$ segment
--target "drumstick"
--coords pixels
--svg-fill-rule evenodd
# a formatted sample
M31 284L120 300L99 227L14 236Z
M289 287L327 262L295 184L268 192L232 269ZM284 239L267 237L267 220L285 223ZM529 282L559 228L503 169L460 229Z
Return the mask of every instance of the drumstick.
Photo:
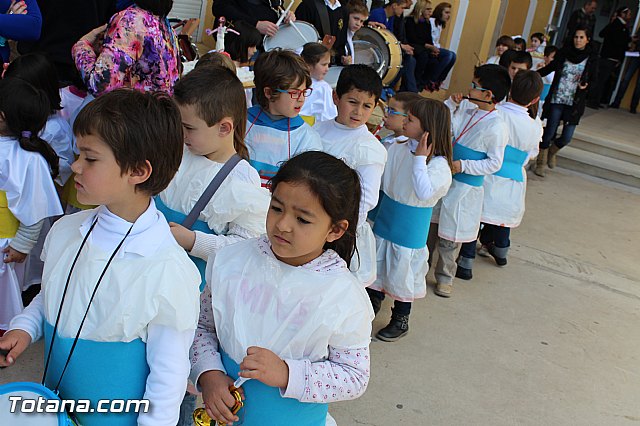
M306 44L308 41L304 35L302 33L297 27L294 22L290 22L291 27L295 29L296 31L300 36L304 42Z
M286 17L287 15L294 3L294 0L292 0L288 7L287 7L281 15L276 23L277 26L279 26Z

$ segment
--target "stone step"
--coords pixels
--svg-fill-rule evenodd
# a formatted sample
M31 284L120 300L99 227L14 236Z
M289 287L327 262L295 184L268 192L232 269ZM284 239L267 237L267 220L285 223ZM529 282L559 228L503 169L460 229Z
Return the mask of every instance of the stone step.
M558 154L558 166L593 176L638 188L640 188L640 165L634 162L626 161L597 153L588 151L574 146L575 138L571 144L562 149Z
M604 139L604 138L580 132L578 127L571 142L570 147L571 147L608 157L639 165L640 167L640 146L636 146L611 140Z

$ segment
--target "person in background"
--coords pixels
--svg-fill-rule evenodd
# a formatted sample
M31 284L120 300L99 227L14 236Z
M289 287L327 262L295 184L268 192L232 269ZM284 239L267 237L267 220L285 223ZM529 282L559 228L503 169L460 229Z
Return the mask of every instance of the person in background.
M347 40L349 13L346 4L342 5L339 0L326 0L321 4L325 7L318 7L318 2L315 0L302 0L297 7L295 12L297 19L310 23L317 29L319 35L319 39L323 40L325 36L331 36L335 37L333 45L328 47L332 50L332 63L340 65Z
M521 70L528 70L532 68L532 59L531 55L527 52L523 51L507 51L502 56L499 61L499 65L507 69L509 73L511 80L515 77L516 73Z
M329 84L324 79L328 71L331 58L329 49L321 43L306 43L302 51L301 56L309 68L310 74L312 81L311 87L312 89L311 95L307 98L300 112L301 116L313 116L316 122L334 119L338 113L332 97L333 90Z
M611 105L612 108L619 108L625 94L633 76L640 67L640 57L629 57L627 67L625 71L623 79L619 87L614 101ZM632 97L630 108L630 112L634 114L637 112L637 107L640 100L640 77L636 80L636 85ZM638 30L631 40L633 41L631 50L637 53L640 49L640 47L637 42L640 38L640 30Z
M513 40L510 36L506 35L502 35L497 39L495 47L495 55L489 58L486 63L489 64L499 64L500 59L504 52L510 50L514 50L515 46Z
M430 20L431 25L433 45L439 49L439 53L438 55L442 64L446 64L446 68L451 69L455 63L456 59L456 55L455 52L442 48L440 41L442 31L443 31L451 17L451 12L452 4L444 2L437 5ZM442 81L447 77L445 74L442 80L435 82L434 90L438 91Z
M519 51L525 51L527 50L527 46L526 41L524 38L518 37L514 39L514 50Z
M36 0L23 0L16 2L13 0L0 0L0 57L3 64L8 62L10 52L8 40L13 40L18 41L25 40L38 40L41 34L42 20L41 13Z
M563 46L562 47L568 46L570 49L573 45L573 39L576 29L580 27L587 30L591 37L595 32L596 19L595 12L598 5L596 0L587 0L583 3L583 7L573 12L570 17L567 26L566 34Z
M281 14L287 6L283 0L215 0L212 5L212 11L217 20L213 23L215 28L220 24L217 18L222 17L229 21L243 20L256 28L262 35L273 36L278 32L278 25L275 25ZM282 22L287 23L296 19L295 15L291 10Z
M631 40L631 35L628 26L631 21L632 13L628 7L621 7L616 12L611 22L601 30L599 34L603 39L603 43L600 52L600 56L598 74L598 80L591 90L588 102L587 107L598 110L601 105L608 105L610 100L615 79L620 71L620 67L625 57L625 53Z
M364 24L367 21L369 12L365 4L359 0L353 0L348 3L349 18L344 56L342 58L342 65L348 65L356 63L355 50L353 42L353 36Z

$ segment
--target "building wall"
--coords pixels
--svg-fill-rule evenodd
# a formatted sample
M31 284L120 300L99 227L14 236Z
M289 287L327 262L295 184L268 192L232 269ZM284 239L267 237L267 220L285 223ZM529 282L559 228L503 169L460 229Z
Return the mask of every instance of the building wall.
M518 35L522 35L526 19L530 1L528 0L508 0L508 4L504 21L502 27L501 34L504 34L512 36Z

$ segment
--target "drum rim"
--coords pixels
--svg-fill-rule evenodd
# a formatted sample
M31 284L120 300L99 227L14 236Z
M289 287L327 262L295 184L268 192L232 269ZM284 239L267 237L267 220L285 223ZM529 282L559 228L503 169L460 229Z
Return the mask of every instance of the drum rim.
M0 396L5 395L11 392L20 391L29 391L39 395L48 399L54 399L61 400L53 391L39 383L33 382L12 382L0 386ZM67 414L64 412L58 412L56 417L58 418L58 426L67 426Z
M263 47L265 51L269 51L274 49L281 48L280 46L273 46L268 49L267 46L267 40L271 40L277 36L281 28L286 27L292 27L290 23L288 23L280 26L278 31L275 36L265 36L263 39ZM307 28L312 29L315 35L316 41L319 39L319 34L316 28L312 24L305 21L295 21L295 25L302 24L302 27L306 30Z

